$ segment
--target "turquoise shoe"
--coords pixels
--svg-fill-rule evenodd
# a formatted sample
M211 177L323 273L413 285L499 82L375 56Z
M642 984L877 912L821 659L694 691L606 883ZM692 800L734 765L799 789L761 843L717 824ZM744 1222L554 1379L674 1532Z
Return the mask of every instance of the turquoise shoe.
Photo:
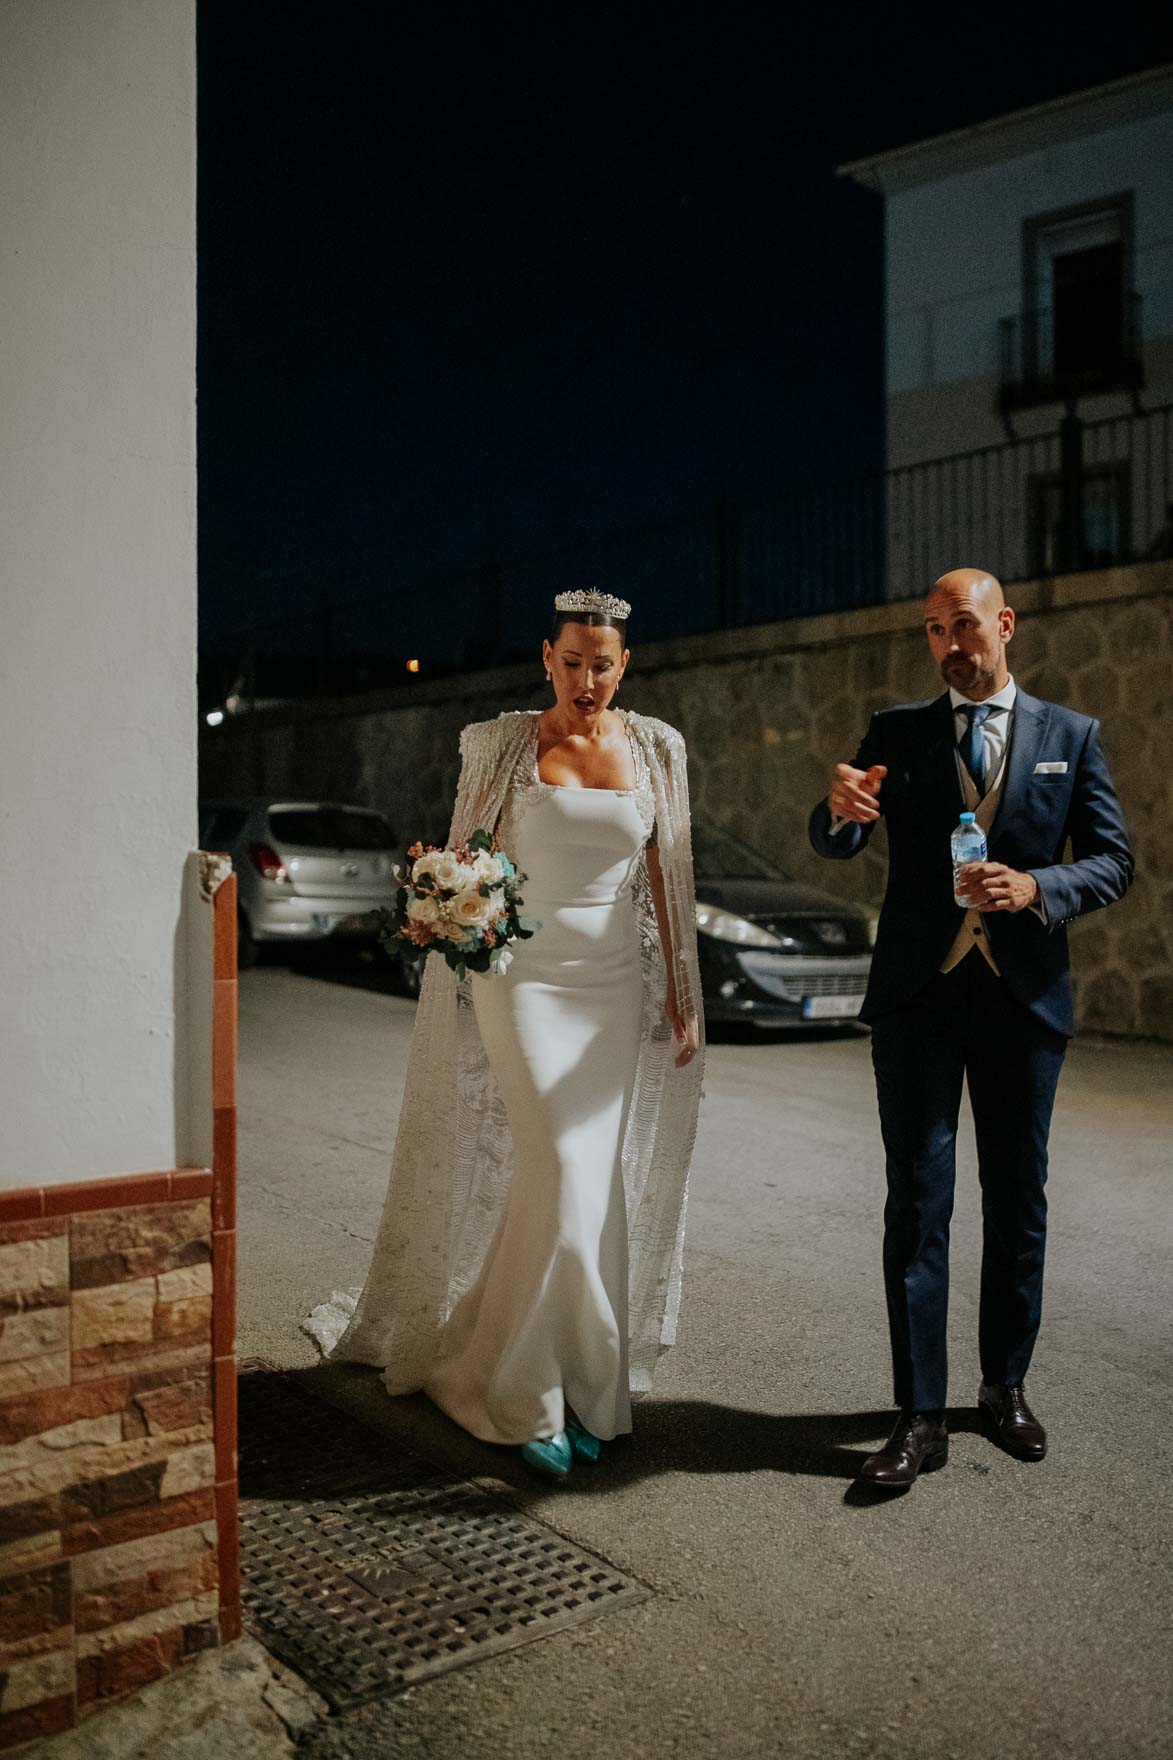
M566 1424L566 1432L574 1457L594 1463L600 1459L602 1445L600 1439L575 1420L568 1417Z
M567 1433L563 1431L548 1439L534 1439L522 1446L521 1451L522 1457L531 1468L548 1475L561 1478L569 1474L573 1459L573 1451Z

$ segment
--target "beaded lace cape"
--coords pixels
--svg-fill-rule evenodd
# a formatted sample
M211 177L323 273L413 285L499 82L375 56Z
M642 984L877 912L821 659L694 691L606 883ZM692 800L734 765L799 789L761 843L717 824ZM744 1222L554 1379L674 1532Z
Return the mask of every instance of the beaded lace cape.
M327 1356L377 1365L393 1395L417 1391L427 1380L443 1323L480 1268L503 1212L511 1178L512 1147L507 1116L477 1029L468 980L459 983L442 959L426 961L386 1199L367 1279L360 1292L336 1292L302 1323ZM678 1047L663 1012L667 970L644 855L639 856L633 887L644 983L641 1047L622 1156L630 1245L629 1325L631 1389L647 1390L659 1355L674 1342L680 1298L687 1181L701 1091L703 1052L682 1070L674 1067ZM636 805L659 848L679 999L701 1018L685 745L681 735L662 721L621 710L637 761ZM547 787L537 777L538 713L525 710L465 727L460 742L462 765L448 844L459 844L478 828L497 831L506 854L519 816Z

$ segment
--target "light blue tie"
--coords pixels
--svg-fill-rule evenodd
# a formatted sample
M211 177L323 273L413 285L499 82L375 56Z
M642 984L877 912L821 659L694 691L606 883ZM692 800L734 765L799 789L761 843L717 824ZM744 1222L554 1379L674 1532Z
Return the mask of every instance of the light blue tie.
M962 704L957 706L967 718L968 726L959 743L962 759L980 795L985 793L985 744L983 732L984 723L992 711L989 705Z

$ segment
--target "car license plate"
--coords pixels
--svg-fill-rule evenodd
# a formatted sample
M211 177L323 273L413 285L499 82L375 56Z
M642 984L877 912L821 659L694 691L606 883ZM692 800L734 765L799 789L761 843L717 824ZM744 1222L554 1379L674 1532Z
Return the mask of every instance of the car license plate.
M834 994L814 997L809 996L803 999L802 1012L805 1019L858 1017L863 1001L862 996Z

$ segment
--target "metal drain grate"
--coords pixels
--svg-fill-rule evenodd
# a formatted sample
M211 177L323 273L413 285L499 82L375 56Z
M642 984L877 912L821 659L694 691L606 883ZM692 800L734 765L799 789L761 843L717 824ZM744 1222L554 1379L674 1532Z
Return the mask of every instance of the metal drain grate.
M418 1459L386 1463L371 1432L301 1391L283 1375L256 1375L241 1380L241 1534L245 1613L251 1630L341 1710L647 1598L644 1586L469 1481L443 1476Z

